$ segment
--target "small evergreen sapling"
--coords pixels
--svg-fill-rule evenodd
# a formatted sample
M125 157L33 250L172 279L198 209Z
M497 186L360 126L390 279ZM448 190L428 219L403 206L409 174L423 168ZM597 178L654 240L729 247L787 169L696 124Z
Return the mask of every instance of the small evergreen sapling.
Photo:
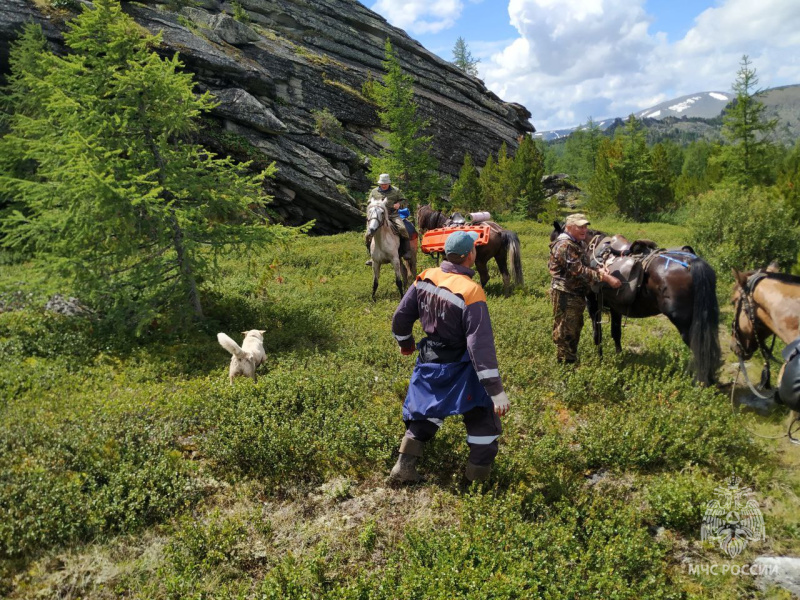
M290 235L286 229L267 226L257 212L269 199L262 190L262 180L274 173L274 164L255 176L247 172L248 163L240 164L216 156L189 140L199 116L215 105L210 94L196 95L191 74L183 72L178 56L163 60L153 50L160 38L146 33L112 0L98 0L71 23L64 39L71 52L62 58L48 51L40 29L30 24L11 51L11 74L5 100L7 134L0 140L0 194L15 198L18 209L3 219L4 244L24 248L44 259L41 263L70 277L80 298L120 321L140 328L163 314L203 316L200 285L214 274L214 253Z

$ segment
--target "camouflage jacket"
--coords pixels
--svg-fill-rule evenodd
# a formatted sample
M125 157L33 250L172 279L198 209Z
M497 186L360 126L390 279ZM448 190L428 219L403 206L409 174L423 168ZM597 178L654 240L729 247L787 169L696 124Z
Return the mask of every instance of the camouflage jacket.
M548 263L548 267L552 280L552 288L561 291L582 296L588 292L592 284L602 281L602 276L599 271L590 267L583 244L575 240L568 233L561 233L550 246L550 255Z
M378 187L374 188L370 193L368 200L368 203L374 200L379 201L384 201L387 210L389 215L392 216L397 213L397 209L393 208L395 203L400 203L400 207L402 208L406 207L406 199L398 188L391 186L385 192Z

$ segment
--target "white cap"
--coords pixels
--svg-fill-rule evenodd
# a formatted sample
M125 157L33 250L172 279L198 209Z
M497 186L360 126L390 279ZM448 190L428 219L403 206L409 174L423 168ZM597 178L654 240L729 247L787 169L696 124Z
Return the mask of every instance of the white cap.
M385 174L380 174L378 180L378 184L389 184L391 183L389 174L383 173Z

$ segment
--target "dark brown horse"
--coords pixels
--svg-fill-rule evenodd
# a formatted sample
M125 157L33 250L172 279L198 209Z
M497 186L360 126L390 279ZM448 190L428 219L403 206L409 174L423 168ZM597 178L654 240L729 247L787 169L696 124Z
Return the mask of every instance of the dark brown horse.
M610 289L602 288L599 293L590 293L587 297L589 313L593 326L594 340L600 352L602 339L600 302L609 309L611 317L611 332L617 353L621 351L621 329L622 317L641 318L664 314L678 330L684 342L692 351L694 376L699 382L709 384L715 381L721 355L718 336L719 310L716 294L716 273L706 261L681 248L675 251L658 251L644 263L644 275L632 301L625 304L619 304ZM555 221L551 242L563 231L563 227ZM601 232L589 229L586 240L590 240L599 235L606 236Z
M490 259L494 258L503 279L504 289L507 294L511 288L511 275L508 268L508 258L510 258L513 270L514 284L523 285L523 279L520 252L520 242L516 233L505 229L491 221L484 222L490 226L490 234L488 243L477 246L475 267L480 277L481 286L485 288L490 277L488 271L487 264ZM421 234L429 230L447 226L448 217L440 211L432 209L431 205L424 205L419 207L416 213L416 224Z

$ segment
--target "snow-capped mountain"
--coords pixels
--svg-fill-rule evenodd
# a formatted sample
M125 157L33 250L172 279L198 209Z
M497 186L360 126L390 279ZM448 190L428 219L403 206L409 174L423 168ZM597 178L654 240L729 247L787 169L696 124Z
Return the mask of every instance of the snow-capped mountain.
M635 114L638 119L648 118L660 120L668 117L707 118L713 118L719 115L731 100L735 98L733 94L725 92L703 92L685 96L665 102Z
M719 116L731 100L735 98L733 94L726 92L710 91L712 92L701 92L680 97L659 104L634 114L637 119L649 119L662 120L669 117L682 118L697 118L710 119ZM579 125L571 128L538 132L534 134L535 138L549 141L565 137L583 127ZM601 130L605 130L613 124L617 119L611 118L596 122ZM619 117L624 121L624 117Z

